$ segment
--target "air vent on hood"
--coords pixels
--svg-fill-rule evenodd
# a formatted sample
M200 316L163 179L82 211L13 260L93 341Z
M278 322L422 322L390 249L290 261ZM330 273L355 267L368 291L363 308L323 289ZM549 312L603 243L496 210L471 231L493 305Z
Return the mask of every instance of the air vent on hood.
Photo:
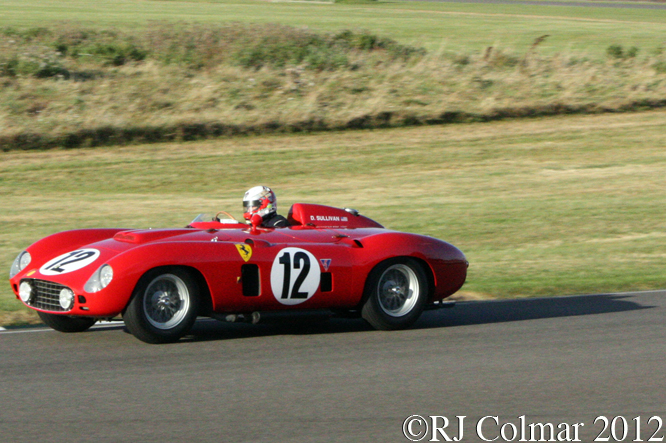
M140 244L154 241L183 234L183 230L170 230L148 230L126 231L120 232L114 235L114 240L122 242Z

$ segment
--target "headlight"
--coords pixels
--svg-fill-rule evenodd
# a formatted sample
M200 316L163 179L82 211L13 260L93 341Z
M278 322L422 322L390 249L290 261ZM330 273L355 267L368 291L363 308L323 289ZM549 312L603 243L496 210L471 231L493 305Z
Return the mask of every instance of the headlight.
M59 301L60 305L65 311L70 311L74 304L74 292L67 288L65 288L60 291L59 297Z
M101 287L104 288L112 281L113 277L113 270L110 265L105 265L100 268L100 279Z
M106 287L112 281L113 277L113 270L111 266L107 264L105 264L98 269L89 279L84 286L84 290L89 293L93 293L98 292Z
M19 289L19 296L22 301L27 304L31 301L32 295L32 286L26 281L24 281L20 284Z
M9 278L11 279L30 264L31 260L31 256L29 252L23 250L16 258L11 266L10 271Z

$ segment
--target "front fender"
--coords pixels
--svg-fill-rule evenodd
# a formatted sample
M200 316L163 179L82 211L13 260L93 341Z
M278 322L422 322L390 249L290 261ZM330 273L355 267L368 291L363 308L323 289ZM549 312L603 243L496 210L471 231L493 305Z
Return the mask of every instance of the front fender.
M114 279L109 286L99 293L106 292L114 294L113 309L121 312L129 302L132 294L140 278L152 269L163 267L182 267L196 270L202 277L208 293L213 293L213 286L220 286L220 282L224 282L224 286L228 287L236 283L243 261L234 243L204 241L206 242L174 242L152 243L138 246L119 254L107 262L114 270Z

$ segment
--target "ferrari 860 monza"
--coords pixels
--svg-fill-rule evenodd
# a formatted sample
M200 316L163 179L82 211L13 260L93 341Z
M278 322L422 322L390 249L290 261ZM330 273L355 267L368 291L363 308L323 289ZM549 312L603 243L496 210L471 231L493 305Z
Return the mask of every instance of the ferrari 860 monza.
M161 343L177 341L189 331L198 317L258 319L262 312L323 309L360 315L375 328L387 330L407 328L417 320L426 306L440 302L457 291L465 281L468 263L462 252L450 244L428 236L391 231L354 210L311 204L294 204L288 214L289 227L283 228L263 228L257 224L246 225L228 216L199 216L185 228L136 230L118 229L85 229L56 233L36 242L18 255L10 270L10 284L17 298L38 313L44 323L61 332L78 332L86 330L98 320L122 317L129 331L145 343Z

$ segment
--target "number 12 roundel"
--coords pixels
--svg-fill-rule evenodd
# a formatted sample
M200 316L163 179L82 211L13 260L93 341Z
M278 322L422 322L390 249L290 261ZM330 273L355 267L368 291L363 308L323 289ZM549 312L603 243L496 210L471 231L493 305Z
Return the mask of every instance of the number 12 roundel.
M94 262L100 255L100 251L96 249L80 249L59 256L44 264L39 271L41 274L50 276L59 275L75 271L83 268Z
M314 295L319 286L320 282L321 273L318 261L313 254L303 249L297 248L285 248L280 251L274 260L271 272L271 285L274 296L281 303L287 305L294 305L302 303Z

